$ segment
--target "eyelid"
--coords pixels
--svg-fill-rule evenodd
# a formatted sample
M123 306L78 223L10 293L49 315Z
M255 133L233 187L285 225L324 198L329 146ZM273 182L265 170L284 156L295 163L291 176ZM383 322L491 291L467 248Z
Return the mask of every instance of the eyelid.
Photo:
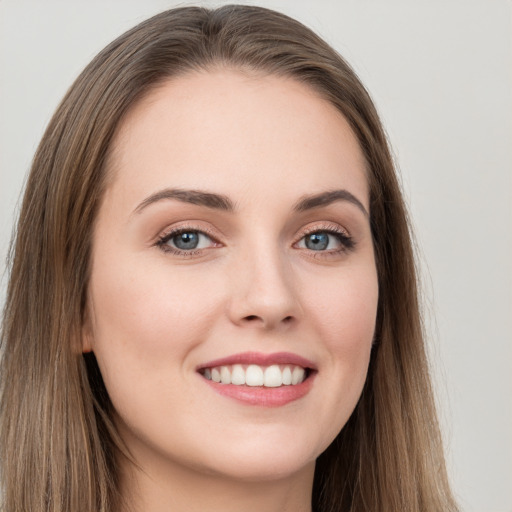
M155 238L157 241L172 234L178 234L181 232L196 231L206 235L216 241L220 243L219 240L223 235L218 229L214 229L201 220L186 220L182 221L176 222L159 231Z
M300 234L297 238L296 243L304 237L310 234L318 232L330 232L339 234L344 236L347 238L351 238L349 231L345 228L336 223L323 221L319 223L312 223L308 225L301 229Z

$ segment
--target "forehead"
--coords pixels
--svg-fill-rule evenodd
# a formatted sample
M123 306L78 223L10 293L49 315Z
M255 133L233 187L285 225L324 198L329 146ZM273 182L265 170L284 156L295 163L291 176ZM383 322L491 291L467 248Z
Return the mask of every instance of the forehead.
M348 184L367 206L366 164L357 140L347 121L337 109L310 87L291 78L227 69L218 69L210 71L192 72L172 79L158 86L133 107L121 124L113 143L110 163L116 188L126 187L144 194L169 185L186 188L207 188L224 193L236 192L242 190L270 194L280 189L293 195L306 186L315 189L311 193Z

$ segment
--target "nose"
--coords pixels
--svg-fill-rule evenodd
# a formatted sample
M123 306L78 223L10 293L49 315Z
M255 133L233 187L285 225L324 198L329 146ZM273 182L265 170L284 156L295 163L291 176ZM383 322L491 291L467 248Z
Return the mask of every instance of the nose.
M297 322L303 314L297 291L297 284L290 266L283 257L276 253L272 254L262 251L257 254L245 255L232 268L230 273L231 295L228 313L232 322L239 326L260 328L267 330L282 328Z

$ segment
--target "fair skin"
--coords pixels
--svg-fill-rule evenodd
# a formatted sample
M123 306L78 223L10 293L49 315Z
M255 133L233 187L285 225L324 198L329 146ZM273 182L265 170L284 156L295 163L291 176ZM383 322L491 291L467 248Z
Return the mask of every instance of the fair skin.
M368 189L364 158L349 125L337 110L309 88L291 79L225 69L192 72L159 86L133 108L123 122L113 144L110 166L112 175L95 226L87 319L84 329L84 351L94 351L116 413L116 425L138 467L121 458L121 491L134 511L309 511L315 461L340 431L356 405L366 377L374 332L378 295L377 277L368 214ZM271 367L263 383L249 382L250 365L258 377ZM237 372L248 381L244 384L225 381Z

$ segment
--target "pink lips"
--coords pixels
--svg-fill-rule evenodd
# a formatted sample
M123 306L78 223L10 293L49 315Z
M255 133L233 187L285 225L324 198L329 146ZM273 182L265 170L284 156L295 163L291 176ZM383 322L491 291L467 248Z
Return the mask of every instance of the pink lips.
M281 352L270 354L265 354L253 352L246 352L214 360L199 366L197 370L225 365L240 364L256 364L262 366L269 366L273 364L289 364L296 365L311 369L316 370L314 363L302 357L292 353Z
M308 370L308 377L299 384L283 386L273 388L260 386L252 387L244 385L222 384L211 380L203 379L206 384L219 394L231 398L249 405L255 405L267 407L275 407L282 406L299 399L306 395L310 390L317 372L316 365L311 361L292 353L282 352L270 354L265 354L253 352L246 352L210 361L195 368L200 374L203 369L237 364L266 366L277 365L293 365L300 366Z

